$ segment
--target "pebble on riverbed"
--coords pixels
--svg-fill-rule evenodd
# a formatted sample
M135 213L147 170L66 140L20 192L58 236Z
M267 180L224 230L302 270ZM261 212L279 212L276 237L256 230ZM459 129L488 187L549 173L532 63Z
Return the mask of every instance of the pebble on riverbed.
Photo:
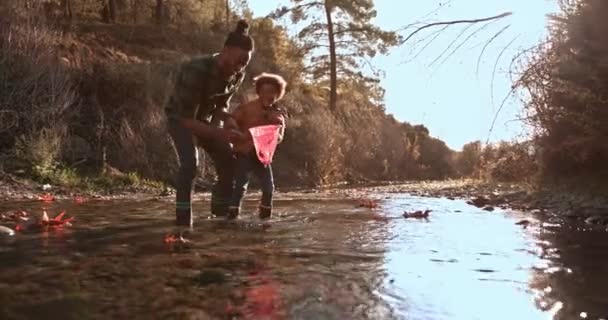
M209 269L205 270L202 270L197 279L197 283L201 286L205 286L213 284L220 284L224 283L228 280L227 279L226 275L222 271L214 269Z
M480 196L466 202L469 204L480 208L485 206L489 204L490 201L485 197L481 196Z
M10 237L15 235L15 231L10 228L4 226L0 226L0 237Z
M378 208L379 206L378 202L376 200L370 199L361 199L360 201L359 199L358 207L362 207L371 209Z
M592 225L608 225L608 216L594 215L596 216L591 216L585 219L585 223Z

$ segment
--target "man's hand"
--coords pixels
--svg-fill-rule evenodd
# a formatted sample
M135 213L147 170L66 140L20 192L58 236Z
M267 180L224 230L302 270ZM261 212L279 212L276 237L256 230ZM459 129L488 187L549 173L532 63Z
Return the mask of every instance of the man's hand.
M225 129L229 129L238 130L238 125L235 119L231 117L229 117L225 119L224 123L224 127Z
M214 133L216 128L210 125L198 120L192 119L183 119L180 124L185 128L190 129L195 136L202 138L207 138L211 137Z
M242 140L246 137L244 134L237 130L231 129L219 129L217 133L216 139L228 143L234 143Z
M191 130L194 135L203 139L210 139L222 141L226 143L231 143L239 141L245 138L245 135L239 131L235 129L227 129L217 128L203 122L197 120L191 119L183 119L182 122L182 126Z

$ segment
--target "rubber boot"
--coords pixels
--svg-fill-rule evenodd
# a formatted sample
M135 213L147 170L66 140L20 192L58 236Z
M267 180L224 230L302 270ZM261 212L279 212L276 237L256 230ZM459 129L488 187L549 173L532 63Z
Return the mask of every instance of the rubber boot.
M181 226L192 227L193 224L192 213L191 209L176 209L176 224L177 226Z
M259 209L259 218L262 219L267 219L271 217L272 213L272 207L260 206Z
M227 220L232 220L237 219L240 212L240 208L238 207L229 207L228 212L226 216Z

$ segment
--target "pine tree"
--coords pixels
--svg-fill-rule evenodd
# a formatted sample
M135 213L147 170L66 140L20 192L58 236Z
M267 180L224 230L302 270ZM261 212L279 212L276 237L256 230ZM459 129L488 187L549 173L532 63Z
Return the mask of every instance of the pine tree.
M292 0L292 6L279 8L271 16L277 18L289 15L293 23L307 23L308 25L300 30L297 36L310 60L310 66L307 71L314 79L323 80L329 78L330 86L330 109L335 110L337 102L338 82L338 77L360 77L367 78L360 70L365 66L371 67L374 76L378 76L370 61L377 53L385 54L390 47L399 43L399 36L394 32L382 30L370 21L377 15L372 0L332 0L316 1Z

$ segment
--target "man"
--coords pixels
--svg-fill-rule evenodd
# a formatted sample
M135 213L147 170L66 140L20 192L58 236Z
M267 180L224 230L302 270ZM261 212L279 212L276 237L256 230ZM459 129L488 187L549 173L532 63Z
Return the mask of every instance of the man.
M235 120L227 113L228 103L243 81L245 68L249 63L255 43L248 33L248 25L246 21L241 20L234 31L230 33L220 53L196 58L183 64L177 76L174 91L170 97L166 109L169 132L172 138L179 161L179 169L176 184L176 223L180 226L192 226L191 196L193 180L196 174L198 162L197 144L202 146L212 159L218 176L212 190L211 213L217 216L226 216L233 187L234 161L230 143L239 138L239 133L219 128L218 123L222 121L231 123Z

